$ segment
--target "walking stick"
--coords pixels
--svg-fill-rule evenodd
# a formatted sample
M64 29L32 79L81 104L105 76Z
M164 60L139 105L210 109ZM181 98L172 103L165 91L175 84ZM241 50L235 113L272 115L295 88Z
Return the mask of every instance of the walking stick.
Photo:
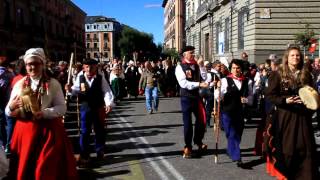
M215 99L214 100L214 107L213 111L212 116L213 117L215 122L214 123L214 136L216 139L215 146L216 152L215 150L214 160L216 164L218 161L218 147L220 131L220 87L215 87L214 85L214 93L217 88L218 90L218 98L217 103ZM214 80L215 82L215 78L214 76Z
M218 88L218 103L217 107L216 122L216 145L215 143L216 148L215 161L216 164L218 161L218 146L220 134L220 99L221 101L220 96L220 92L221 90L219 86Z
M76 103L77 117L78 132L78 135L80 135L81 128L80 127L80 119L79 104L79 98L77 95Z
M71 80L72 72L73 58L74 54L72 52L71 55L69 63L68 73L67 84L70 84ZM68 98L67 96L67 93L66 91L65 100L66 102Z
M73 58L74 54L72 52L71 55L69 63L68 73L67 84L70 84L71 79L72 71ZM65 96L65 102L67 106L68 98L68 91L66 91ZM65 120L65 116L63 116L63 124Z

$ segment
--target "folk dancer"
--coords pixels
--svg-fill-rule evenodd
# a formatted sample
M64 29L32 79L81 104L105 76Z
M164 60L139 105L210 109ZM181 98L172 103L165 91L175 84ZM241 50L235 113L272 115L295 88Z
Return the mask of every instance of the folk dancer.
M181 105L183 117L184 131L184 136L185 146L183 152L183 158L192 158L192 137L194 142L198 147L198 152L200 156L207 148L207 145L202 142L204 136L206 124L205 109L201 98L199 94L199 88L208 88L208 83L204 82L200 82L201 78L206 79L206 71L203 66L200 68L194 58L194 47L190 46L186 46L183 50L183 56L182 63L176 67L175 74L178 82L180 86ZM192 117L193 112L196 118L194 130L193 132Z
M75 82L71 88L72 90L72 95L78 95L81 103L80 112L81 131L80 140L80 149L79 166L87 166L89 162L90 154L89 147L90 141L89 143L92 124L93 124L95 133L95 148L97 155L97 160L102 160L104 157L105 135L105 121L106 115L111 111L113 104L114 97L112 93L111 89L103 75L98 73L97 68L98 61L91 59L87 59L83 64L83 71L79 73L77 77ZM70 91L70 84L65 87Z
M9 179L70 179L78 179L75 160L72 148L62 123L62 117L66 111L66 107L62 90L60 84L56 79L48 77L45 72L46 57L42 48L32 48L27 50L24 56L24 60L26 65L27 75L20 80L15 84L11 93L10 99L6 107L6 114L16 118L16 123L12 138L11 146L10 167L8 175Z
M270 175L275 176L279 179L293 179L314 180L319 179L319 173L316 160L317 160L315 139L312 124L312 115L314 112L306 108L302 101L298 95L298 90L305 85L312 86L313 83L311 74L307 65L304 65L303 56L299 47L291 46L284 52L282 63L278 71L272 71L268 80L268 86L266 90L266 97L275 106L267 120L267 131L265 135L271 136L266 144L267 153L267 171Z
M240 167L243 165L241 158L240 145L242 135L244 127L244 122L243 105L248 103L252 104L252 97L253 99L251 82L242 74L241 60L233 59L230 64L230 74L226 77L221 79L217 84L218 87L221 86L220 98L221 102L221 118L223 127L228 141L227 152L228 155L232 160L237 162L237 166ZM218 88L215 92L215 98L218 99Z

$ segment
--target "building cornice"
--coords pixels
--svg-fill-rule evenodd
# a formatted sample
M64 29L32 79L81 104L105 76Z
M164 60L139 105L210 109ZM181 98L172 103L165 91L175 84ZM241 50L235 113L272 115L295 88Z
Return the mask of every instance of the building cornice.
M76 9L80 12L85 16L87 15L85 11L84 11L70 0L66 0L67 4L68 2L70 6Z
M164 9L166 5L168 1L169 0L163 0L162 6Z

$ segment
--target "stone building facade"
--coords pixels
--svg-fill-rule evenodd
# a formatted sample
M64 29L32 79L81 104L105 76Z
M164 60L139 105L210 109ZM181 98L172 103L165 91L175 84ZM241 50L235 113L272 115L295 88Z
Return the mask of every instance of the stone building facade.
M109 18L102 16L88 16L86 19L85 27L86 35L86 57L89 58L93 58L98 59L101 61L108 61L113 59L116 55L117 48L116 44L117 40L116 40L119 36L120 35L121 27L120 23L118 22L113 18Z
M63 60L69 61L71 52L76 52L76 59L82 60L85 56L84 28L84 24L86 13L83 11L70 0L1 0L0 5L0 54L3 54L9 58L9 60L14 60L24 53L26 49L33 47L43 47L49 59L54 61Z
M164 9L164 39L163 48L166 49L174 49L179 52L180 52L184 45L186 44L185 39L185 33L184 29L185 23L185 0L163 0L162 6Z
M260 0L186 0L186 24L185 28L186 34L186 44L196 46L196 53L203 55L205 59L210 60L225 58L230 60L232 58L240 58L240 54L244 51L249 54L249 61L258 63L263 61L267 58L269 54L274 53L281 57L288 45L296 43L294 35L305 30L305 25L310 23L310 28L314 30L316 34L316 38L320 39L320 1L316 0L274 0L270 1ZM317 50L316 56L319 51Z

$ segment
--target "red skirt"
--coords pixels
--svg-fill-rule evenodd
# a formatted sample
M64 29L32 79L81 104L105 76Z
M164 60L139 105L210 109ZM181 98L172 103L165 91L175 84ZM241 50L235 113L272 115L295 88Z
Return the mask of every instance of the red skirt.
M38 122L21 120L17 120L12 137L11 149L12 155L10 158L9 179L16 179L20 180L24 179L47 180L53 180L78 179L76 164L71 143L68 138L61 119L55 119L53 120L45 120L42 122Z

